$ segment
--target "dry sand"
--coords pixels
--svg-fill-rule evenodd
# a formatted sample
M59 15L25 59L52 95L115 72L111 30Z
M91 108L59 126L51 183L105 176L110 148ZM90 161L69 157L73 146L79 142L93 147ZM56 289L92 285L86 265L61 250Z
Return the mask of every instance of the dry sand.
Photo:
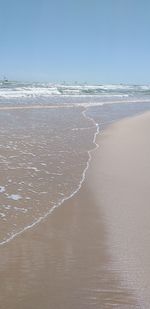
M149 247L150 233L150 212L149 208L150 200L149 186L150 166L149 158L150 150L150 141L149 137L150 125L150 112L140 116L118 122L107 129L98 138L99 148L92 153L92 160L86 175L86 179L81 189L74 197L67 201L40 224L33 229L26 232L4 246L0 246L0 309L83 309L124 308L150 308L150 251Z

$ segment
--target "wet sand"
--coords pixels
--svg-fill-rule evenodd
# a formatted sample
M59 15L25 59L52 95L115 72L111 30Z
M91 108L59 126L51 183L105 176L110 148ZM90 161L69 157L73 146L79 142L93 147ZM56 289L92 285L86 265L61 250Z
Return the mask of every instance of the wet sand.
M99 159L99 165L93 165L91 172L91 178L90 186L91 190L95 192L94 197L95 203L100 201L101 208L104 212L104 217L105 227L108 233L109 251L116 267L129 286L135 290L137 301L140 305L140 308L150 308L150 250L149 246L150 238L150 210L149 206L150 202L150 141L149 137L150 129L150 112L131 118L122 120L108 128L103 134L101 138L101 146L96 155Z
M150 120L150 112L144 115L124 120L111 126L98 136L97 140L100 146L97 150L93 151L91 163L86 175L86 179L81 189L76 195L54 211L49 217L32 229L25 232L8 243L0 247L0 309L7 309L50 309L77 309L121 308L125 309L138 308L149 308L150 303L149 296L149 237L149 218L150 212L148 207L150 199L149 192L149 160L150 144L149 140Z

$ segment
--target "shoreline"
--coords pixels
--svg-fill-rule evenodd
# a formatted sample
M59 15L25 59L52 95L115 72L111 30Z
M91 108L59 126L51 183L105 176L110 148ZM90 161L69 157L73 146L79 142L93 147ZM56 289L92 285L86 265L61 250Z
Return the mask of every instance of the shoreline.
M64 104L60 105L54 104L56 105L48 104L48 105L43 103L39 104L40 103L35 104L31 103L31 105L23 103L24 104L19 103L19 104L4 102L6 103L1 103L0 110L13 110L32 109L54 109L63 108L61 109L70 108L77 108L75 107L83 108L88 109L86 108L95 107L108 105L127 104L133 104L137 103L138 104L145 103L149 103L150 101L150 99L142 99L136 100L129 100L111 101L97 102L90 104L92 103L86 102L78 102L70 104ZM78 96L81 97L81 96L82 95ZM68 97L70 97L69 95ZM143 114L143 111L142 112Z
M114 176L114 161L110 162L112 147L116 134L121 134L118 128L125 128L127 123L132 129L132 124L140 124L141 119L150 118L150 112L145 113L134 117L121 120L106 128L103 132L97 139L100 147L96 151L92 148L92 159L87 167L85 179L75 195L64 201L62 207L57 207L53 213L31 229L21 234L10 242L1 247L0 267L1 279L1 289L0 304L2 309L6 308L10 309L27 309L30 307L41 309L41 305L46 309L94 308L106 308L116 306L123 309L130 309L141 308L140 306L143 301L138 294L140 291L142 280L139 286L136 285L137 275L134 268L140 271L140 267L133 260L128 258L131 254L126 254L126 259L122 260L124 253L124 244L120 243L123 239L127 249L129 233L128 238L115 227L116 223L116 218L121 218L120 224L124 222L124 218L117 216L122 214L114 209L109 208L113 203L112 196L114 196L113 190L117 188L117 192L120 184L116 188L115 181L109 183L110 176ZM143 303L144 309L149 307ZM117 176L121 176L119 169ZM128 232L128 224L125 231ZM122 141L122 136L118 136ZM107 146L110 145L109 152ZM128 140L129 136L125 135Z

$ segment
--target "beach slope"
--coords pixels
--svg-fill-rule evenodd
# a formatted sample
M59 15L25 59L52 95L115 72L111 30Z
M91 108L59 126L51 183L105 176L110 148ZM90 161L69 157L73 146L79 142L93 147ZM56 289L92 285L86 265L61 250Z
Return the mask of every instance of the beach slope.
M100 148L95 155L95 160L91 162L90 187L94 194L95 203L99 202L100 208L104 215L103 220L108 234L110 253L114 261L115 267L127 283L128 286L136 290L137 300L141 308L150 308L150 249L149 245L150 241L150 153L150 112L146 113L132 118L122 120L114 124L105 130L99 139Z

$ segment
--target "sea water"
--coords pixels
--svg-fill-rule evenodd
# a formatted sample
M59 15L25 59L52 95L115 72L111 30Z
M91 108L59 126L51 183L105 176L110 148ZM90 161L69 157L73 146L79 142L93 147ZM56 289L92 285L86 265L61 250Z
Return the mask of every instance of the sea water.
M128 116L150 109L150 86L110 85L68 85L29 83L7 82L1 82L0 85L0 244L2 245L21 233L39 223L57 208L61 206L64 200L74 195L80 188L84 180L91 156L90 151L96 147L96 134L103 129L106 125L123 117Z

